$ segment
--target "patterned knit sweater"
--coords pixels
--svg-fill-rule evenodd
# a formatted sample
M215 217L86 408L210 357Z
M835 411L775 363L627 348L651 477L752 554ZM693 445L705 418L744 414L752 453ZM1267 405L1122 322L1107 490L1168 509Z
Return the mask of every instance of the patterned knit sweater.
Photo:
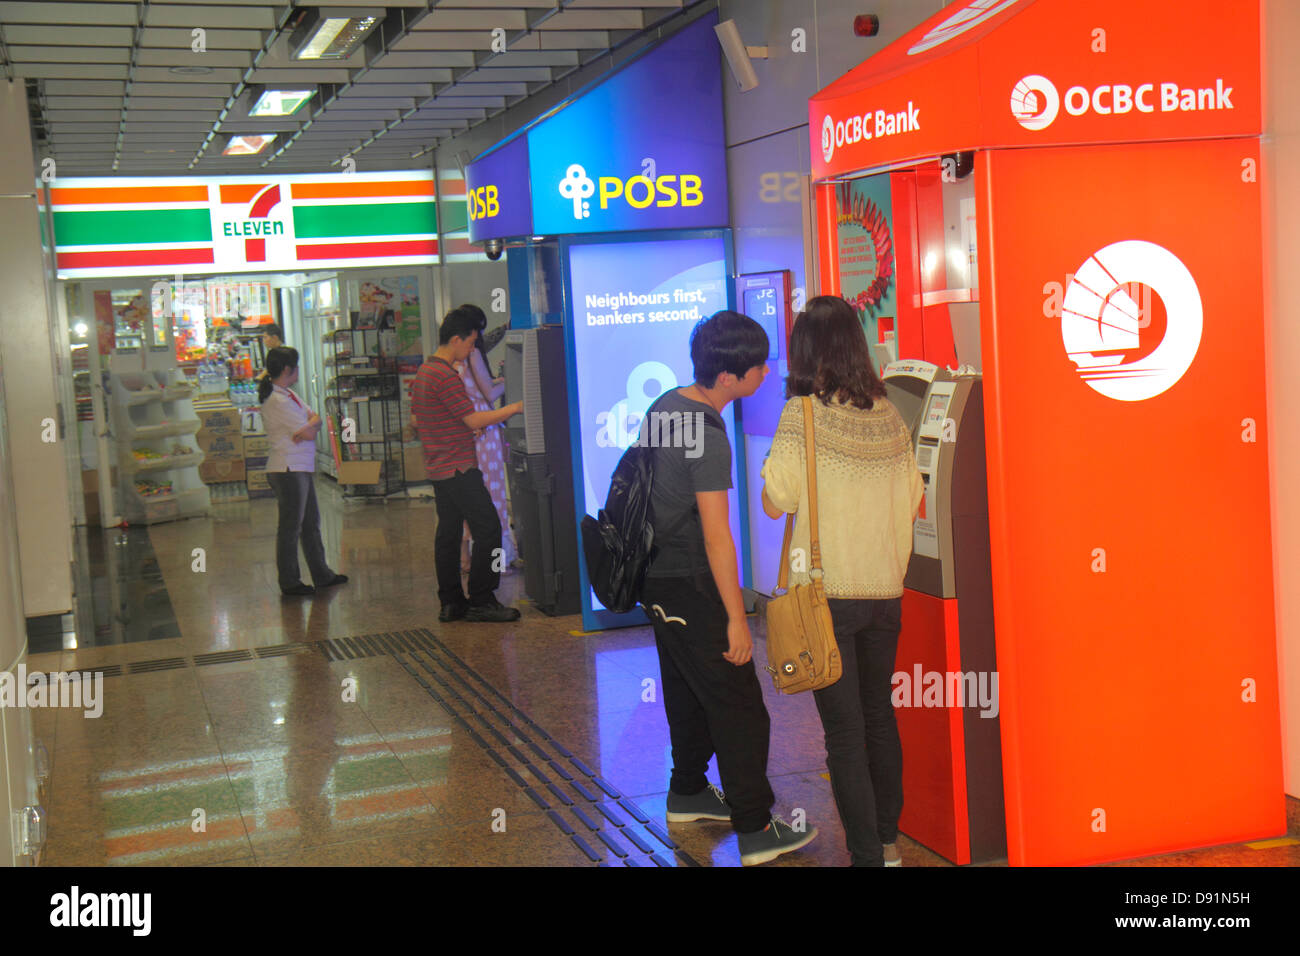
M900 597L912 547L912 524L923 493L923 482L915 460L908 429L891 402L878 398L870 411L837 402L827 406L814 396L812 402L818 491L819 533L826 594L833 598L883 599ZM811 560L802 398L794 397L786 403L762 474L768 499L786 513L797 512L792 543L791 586L808 583Z

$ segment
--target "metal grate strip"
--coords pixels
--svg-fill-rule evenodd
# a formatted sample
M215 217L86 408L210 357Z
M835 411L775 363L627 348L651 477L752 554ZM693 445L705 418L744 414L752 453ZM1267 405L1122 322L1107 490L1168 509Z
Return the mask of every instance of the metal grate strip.
M291 643L255 648L253 652L257 658L273 658L305 653L309 653L312 649L312 643Z
M174 669L185 668L189 662L187 658L176 657L142 662L132 662L124 665L126 673L130 674L156 672Z
M192 659L195 666L203 666L207 665L252 660L254 655L248 650L234 650L228 651L208 653L194 656Z
M655 844L673 851L684 865L699 865L614 786L553 739L548 732L528 716L427 629L392 633L390 649L398 662L500 767L505 773L594 864L608 865L605 857L592 847L607 848L617 861L672 866ZM600 841L593 844L581 838L565 818L569 813ZM548 778L539 763L556 772L576 795L577 799ZM498 753L469 721L476 721L503 745ZM577 779L547 750L548 746L571 764L586 780ZM489 714L517 738L519 746L507 739L488 718ZM626 821L606 800L618 801L617 806L636 822ZM540 762L535 765L522 748L527 748ZM546 791L562 805L556 806L542 794ZM408 650L406 654L391 650L392 644ZM534 784L518 771L523 770Z

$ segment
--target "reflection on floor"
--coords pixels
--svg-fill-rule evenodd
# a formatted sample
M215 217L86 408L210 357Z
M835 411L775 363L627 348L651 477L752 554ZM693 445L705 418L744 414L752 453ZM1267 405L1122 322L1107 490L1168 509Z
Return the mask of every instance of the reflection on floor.
M100 601L79 608L76 648L31 654L29 670L106 669L103 716L89 720L76 710L33 710L36 731L51 753L47 865L149 864L272 865L739 865L735 838L726 824L665 825L663 819L670 762L654 642L648 627L582 636L578 618L548 618L526 604L519 575L504 577L499 597L525 610L516 625L439 624L432 554L434 511L430 501L344 502L330 482L319 481L327 553L350 584L312 598L281 601L275 582L273 501L218 505L212 517L155 526L147 532L175 622L173 636L160 636L161 614L106 622ZM847 865L848 858L825 770L820 724L810 695L780 697L764 686L773 727L769 771L781 816L804 816L822 832L810 847L769 866ZM1140 865L1298 865L1300 840L1275 845L1222 847L1136 861ZM117 572L119 593L149 588L139 532L131 532L117 568L109 558L97 588ZM941 858L903 836L899 842L906 866L948 865ZM1300 829L1294 800L1289 807L1292 836Z
M76 539L77 559L73 564L77 607L74 614L46 620L46 626L34 631L29 625L29 653L40 653L89 644L104 645L178 638L181 634L147 528L111 529L80 527Z

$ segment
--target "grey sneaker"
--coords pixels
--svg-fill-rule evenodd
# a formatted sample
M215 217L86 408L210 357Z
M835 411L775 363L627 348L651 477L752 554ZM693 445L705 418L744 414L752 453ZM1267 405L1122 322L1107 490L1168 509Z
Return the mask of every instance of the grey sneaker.
M806 832L797 832L786 822L774 816L764 830L753 833L739 833L738 838L742 865L747 866L756 865L768 862L783 854L797 850L809 844L818 834L817 828L809 826Z
M901 867L903 864L899 849L895 843L883 844L884 860L885 867Z
M694 795L682 795L670 791L667 798L667 809L666 818L669 823L684 823L704 820L730 822L731 812L722 791L710 782L705 789Z

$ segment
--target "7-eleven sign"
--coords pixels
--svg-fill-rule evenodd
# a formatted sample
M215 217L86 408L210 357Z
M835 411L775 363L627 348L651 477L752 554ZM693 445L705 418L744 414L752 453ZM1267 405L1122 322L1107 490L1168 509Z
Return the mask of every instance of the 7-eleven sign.
M292 255L293 231L288 203L281 203L281 186L277 184L255 183L218 186L221 201L214 209L214 239L218 252L217 261L253 263L267 262L267 243Z

